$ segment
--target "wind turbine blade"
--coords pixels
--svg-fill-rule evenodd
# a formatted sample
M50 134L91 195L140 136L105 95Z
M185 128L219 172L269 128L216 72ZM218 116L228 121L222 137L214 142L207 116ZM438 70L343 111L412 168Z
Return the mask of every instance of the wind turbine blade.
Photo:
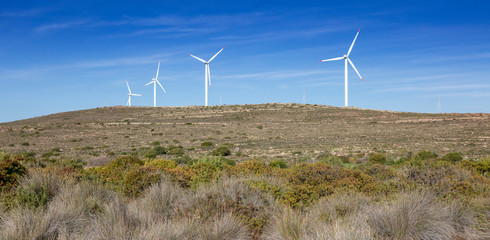
M127 80L126 83L126 84L128 88L129 93L131 94L131 91Z
M363 79L356 68L352 62L348 57L347 59L348 61L358 75L363 82L365 81Z
M226 47L223 47L220 51L215 54L208 62L210 62L222 51L224 51L222 50Z
M144 95L138 94L129 94L132 96L142 96Z
M320 60L320 62L334 61L344 59L344 57L336 57L338 58L333 58L324 60Z
M207 66L207 71L208 77L209 85L211 88L211 77L209 63Z
M155 81L152 81L146 84L144 85L146 86L154 82Z
M360 29L359 29L350 47L347 54L348 57L352 49L357 38L360 31Z
M165 90L158 80L156 81L165 93L166 94L167 94Z
M160 64L160 60L159 59L158 66L156 75L156 79L158 79L159 71Z
M207 62L202 59L195 56L191 54L189 54L190 56L204 63L205 63Z

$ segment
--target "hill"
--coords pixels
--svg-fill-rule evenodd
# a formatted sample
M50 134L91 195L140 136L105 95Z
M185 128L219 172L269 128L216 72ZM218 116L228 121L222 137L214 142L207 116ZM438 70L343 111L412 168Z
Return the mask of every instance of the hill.
M60 158L80 158L92 165L99 165L105 163L117 155L143 151L156 142L166 145L183 146L184 154L193 157L209 153L214 147L225 143L230 143L233 157L237 159L257 157L265 158L312 159L323 153L329 153L346 156L351 155L361 156L365 154L380 151L393 156L403 156L422 150L433 151L441 155L450 152L459 152L467 158L480 158L489 154L488 145L490 137L490 114L427 114L332 107L320 105L284 104L273 103L254 105L235 105L204 107L200 106L178 107L109 107L62 113L18 121L0 124L0 149L10 153L33 152ZM211 147L202 146L202 142L211 142Z

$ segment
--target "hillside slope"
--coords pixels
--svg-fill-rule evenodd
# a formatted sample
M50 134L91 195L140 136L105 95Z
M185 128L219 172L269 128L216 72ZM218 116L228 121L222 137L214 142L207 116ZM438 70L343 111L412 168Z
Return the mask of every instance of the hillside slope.
M180 145L184 147L186 155L194 156L205 154L211 150L200 146L202 142L209 141L216 145L227 143L233 144L232 152L236 158L263 157L312 158L326 152L343 155L385 151L389 154L407 154L411 151L428 150L441 154L449 152L461 152L464 156L477 158L489 155L488 144L490 140L490 114L425 114L344 108L318 105L278 104L216 106L210 107L193 106L187 107L110 107L62 113L18 121L0 124L0 150L13 153L31 151L40 154L59 148L61 152L59 157L80 158L92 163L109 160L112 156L141 150L157 141L164 145Z

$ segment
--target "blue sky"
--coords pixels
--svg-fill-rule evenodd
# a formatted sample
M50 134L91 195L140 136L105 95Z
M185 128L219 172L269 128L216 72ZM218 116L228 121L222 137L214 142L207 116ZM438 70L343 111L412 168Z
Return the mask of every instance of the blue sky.
M362 29L350 56L366 82L362 82L349 67L349 105L363 108L417 112L436 112L439 95L443 112L490 112L490 4L485 1L333 1L100 1L3 1L0 10L0 123L54 113L107 106L125 105L127 100L126 79L134 92L145 96L133 98L133 106L153 106L153 90L151 86L144 87L155 75L158 60L161 61L160 80L169 94L157 91L157 106L204 105L204 65L190 57L188 52L207 60L225 45L225 49L211 64L212 86L209 90L209 105L218 105L221 94L223 104L250 104L274 102L301 102L305 90L307 103L344 106L344 61L319 63L318 60L341 56L346 53L358 29Z

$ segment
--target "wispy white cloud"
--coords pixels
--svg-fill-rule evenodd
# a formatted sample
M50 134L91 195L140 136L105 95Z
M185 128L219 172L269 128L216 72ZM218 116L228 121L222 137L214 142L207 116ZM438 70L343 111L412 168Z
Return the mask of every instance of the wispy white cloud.
M47 8L31 8L31 9L11 10L3 10L0 14L0 18L19 18L30 17L39 16L43 14L54 10L55 9Z
M35 32L42 33L44 32L58 30L70 28L83 26L91 22L88 20L78 20L76 21L64 22L48 24L40 26L35 29Z
M33 68L29 68L6 70L0 72L0 80L21 80L30 79L35 80L40 75L51 72L65 70L84 70L104 68L115 67L133 66L154 63L158 59L162 62L168 62L171 55L172 56L176 54L172 52L164 54L159 54L143 56L125 57L108 59L100 60L91 60L71 63L65 64L56 64L48 66Z

